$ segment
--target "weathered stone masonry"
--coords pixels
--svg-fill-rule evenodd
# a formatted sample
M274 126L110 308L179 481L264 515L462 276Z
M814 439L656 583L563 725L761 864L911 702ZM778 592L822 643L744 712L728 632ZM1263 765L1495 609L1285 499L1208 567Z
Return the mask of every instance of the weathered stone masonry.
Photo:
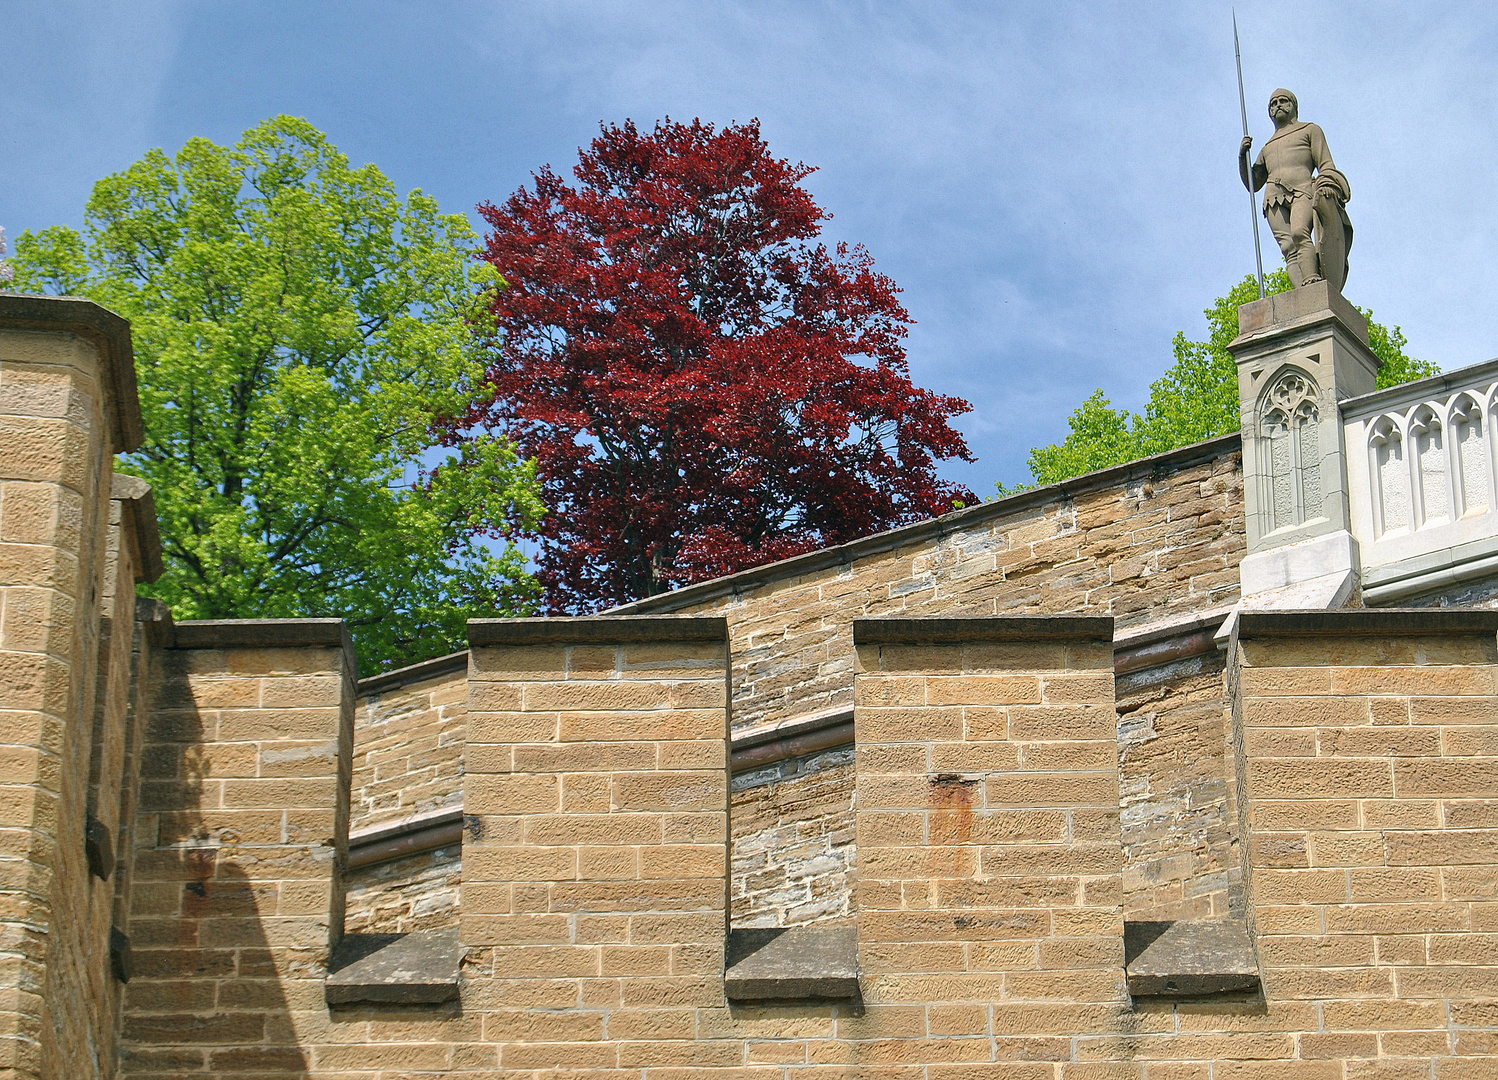
M8 471L0 481L0 650L8 669L0 926L7 964L2 1075L411 1079L442 1076L934 1080L996 1075L1031 1080L1484 1080L1498 1073L1498 612L1471 610L1238 611L1222 652L1214 640L1234 592L1213 561L1235 561L1236 446L1224 440L641 605L697 609L561 620L474 621L468 654L356 686L347 634L337 619L179 623L132 590L160 566L148 491L109 476L110 455L131 443L126 328L85 302L0 296L0 422ZM743 872L755 838L838 854L802 913L786 902L793 864ZM438 859L440 876L374 879L383 858Z
M855 785L851 760L852 622L869 614L1101 610L1124 626L1119 689L1126 893L1131 914L1161 918L1227 915L1238 862L1220 653L1210 635L1237 597L1236 563L1243 550L1242 496L1237 437L1229 437L745 573L632 605L620 612L676 611L720 614L728 619L732 641L736 740L753 744L819 715L849 734L843 743L736 770L732 814L735 923L747 926L791 925L851 916ZM460 803L461 672L439 681L435 668L422 664L406 675L369 680L361 708L356 803L374 821L419 811L409 792L426 793L422 807ZM352 885L352 916L365 928L395 930L439 925L455 891L455 849L447 848L362 872ZM404 811L379 811L400 790L408 793ZM438 741L430 722L439 707L442 736ZM397 677L406 689L384 689Z

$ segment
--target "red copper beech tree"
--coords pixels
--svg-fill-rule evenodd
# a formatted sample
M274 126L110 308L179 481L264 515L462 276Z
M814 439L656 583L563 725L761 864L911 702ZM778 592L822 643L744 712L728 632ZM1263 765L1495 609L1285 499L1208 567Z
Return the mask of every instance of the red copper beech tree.
M549 511L540 528L539 573L555 613L594 610L946 512L975 498L968 490L936 478L937 459L972 456L948 419L971 408L965 401L919 389L909 380L903 342L910 321L892 280L876 271L865 249L815 243L826 215L800 183L813 169L771 157L756 122L726 128L666 121L644 135L631 123L603 128L574 169L575 187L547 168L503 204L478 207L491 228L484 255L509 284L495 293L496 334L490 377L493 397L452 428L503 430L537 461Z

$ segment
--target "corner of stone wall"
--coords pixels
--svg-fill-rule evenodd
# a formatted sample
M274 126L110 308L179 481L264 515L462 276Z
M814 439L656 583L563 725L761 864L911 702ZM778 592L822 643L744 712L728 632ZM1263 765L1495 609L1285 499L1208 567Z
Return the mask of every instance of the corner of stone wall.
M120 685L124 661L108 652L112 600L119 591L128 609L131 579L114 588L110 521L112 456L138 447L141 434L128 323L90 301L0 293L0 579L4 616L0 634L0 707L6 711L8 739L0 753L0 834L5 852L0 861L0 956L11 975L10 992L0 1007L0 1067L20 1076L108 1074L112 1069L114 987L109 977L110 929L108 829L89 825L97 708L118 712L108 700Z

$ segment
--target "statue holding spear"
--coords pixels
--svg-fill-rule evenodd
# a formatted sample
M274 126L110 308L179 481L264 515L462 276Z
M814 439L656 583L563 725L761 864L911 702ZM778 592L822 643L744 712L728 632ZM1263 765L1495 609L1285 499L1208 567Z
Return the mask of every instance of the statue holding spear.
M1244 132L1239 153L1239 174L1250 195L1251 214L1254 192L1265 189L1263 212L1286 260L1287 271L1295 288L1324 279L1340 294L1348 271L1347 257L1354 231L1344 206L1350 199L1350 184L1334 164L1321 129L1312 123L1298 121L1298 101L1293 93L1282 88L1272 93L1268 110L1276 129L1251 167L1248 158L1253 143L1248 128L1235 14L1233 24L1241 114ZM1256 223L1254 235L1260 297L1264 296L1264 278Z
M1240 145L1239 166L1241 178L1250 191L1265 190L1264 214L1284 256L1291 281L1297 287L1324 279L1340 294L1348 271L1347 255L1354 235L1345 207L1351 193L1347 178L1336 168L1320 127L1298 119L1298 101L1292 92L1277 88L1270 97L1269 113L1277 128L1250 167L1248 157L1253 139L1246 133Z

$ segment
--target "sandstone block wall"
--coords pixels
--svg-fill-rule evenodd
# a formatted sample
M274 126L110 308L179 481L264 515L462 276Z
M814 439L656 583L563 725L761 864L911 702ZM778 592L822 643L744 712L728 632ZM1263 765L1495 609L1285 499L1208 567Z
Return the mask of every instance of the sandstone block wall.
M1301 1059L1304 1075L1439 1078L1453 1080L1498 1075L1498 613L1474 611L1368 611L1245 614L1238 632L1236 677L1243 749L1242 812L1251 838L1247 849L1252 923L1280 1057Z
M852 619L878 614L947 615L1021 610L1098 611L1117 615L1121 626L1224 610L1237 596L1236 564L1243 548L1242 497L1236 438L1227 438L835 549L631 605L621 611L675 610L720 613L729 620L734 658L734 723L741 728L852 702ZM1129 674L1120 684L1126 894L1132 916L1167 919L1228 912L1236 902L1239 862L1221 658L1210 642L1204 655ZM744 925L793 925L852 915L850 872L854 864L852 767L846 763L821 777L825 756L770 784L740 781L733 796L734 917ZM437 662L365 681L356 734L355 828L366 828L461 802L464 675ZM451 916L460 851L451 849L356 871L350 879L350 915L362 929L434 928Z
M468 1066L520 1071L562 1068L661 1070L742 1063L742 1048L702 1031L696 1010L723 1006L722 967L727 921L727 631L721 618L502 620L472 623L465 800L470 822L463 865L461 939L467 950L465 1012L482 1013L486 1052L467 1059Z
M627 605L620 612L673 611L722 614L729 622L734 665L733 716L736 728L847 706L852 702L854 661L851 627L856 618L887 616L940 617L1034 612L1111 614L1122 631L1224 611L1238 599L1237 565L1245 549L1239 440L1234 436L946 516L942 519ZM1120 684L1120 733L1127 745L1120 778L1125 797L1126 888L1131 913L1163 919L1227 912L1238 887L1239 862L1222 666L1209 642L1202 657L1135 672ZM793 925L793 905L777 904L775 876L802 879L797 862L806 845L799 825L826 807L823 835L842 835L852 812L823 802L820 785L801 778L774 798L777 819L798 823L796 830L772 823L763 799L752 801L735 823L736 847L744 852L740 909L758 925L770 911ZM806 891L824 897L846 888L853 852L825 861ZM751 899L750 874L771 874L760 900Z
M767 927L846 923L854 913L851 881L856 865L854 806L858 792L851 744L734 776L730 810L732 917L735 926Z
M323 985L330 948L342 932L343 902L341 871L348 833L355 661L341 620L247 620L177 625L170 646L158 651L143 760L130 921L135 973L127 988L123 1032L125 1071L138 1078L254 1074L302 1077L314 1065L305 1048L332 1038Z
M1083 1036L1107 1030L1128 1001L1123 982L1121 856L1118 819L1118 767L1113 728L1112 620L1103 616L975 620L866 620L855 623L859 866L856 891L864 999L891 1007L887 1021L866 1034L894 1060L1023 1064L1041 1052L1048 1061L1086 1061ZM876 1048L854 1042L841 1060L857 1061ZM917 1029L897 1020L901 1006L921 1011Z
M1231 714L1224 690L1225 656L1214 647L1199 655L1116 675L1122 835L1125 863L1123 882L1127 917L1137 920L1171 920L1242 915L1241 862L1231 746Z
M1027 612L1107 614L1124 628L1227 606L1238 600L1238 564L1245 549L1239 440L1234 436L948 515L943 518L623 606L618 613L679 612L720 613L728 619L735 668L733 706L735 727L852 705L853 665L852 619L878 616L943 617L1015 614Z
M360 681L356 708L352 827L355 840L368 830L463 805L463 748L466 729L468 657L465 652ZM434 850L422 850L391 861L356 867L348 874L346 915L349 932L397 933L456 925L462 844L452 843Z
M360 682L355 732L354 784L352 802L354 832L441 808L462 805L462 758L467 702L467 657L460 653Z
M0 583L0 712L6 732L0 750L0 965L10 989L0 1001L0 1068L16 1076L109 1075L113 1067L115 989L109 973L110 886L90 873L83 843L89 813L97 809L114 826L117 788L112 779L90 786L97 703L104 712L102 735L113 736L122 665L99 661L100 621L106 590L129 610L136 570L127 551L116 579L107 575L113 453L136 448L140 433L127 324L90 303L0 296Z
M348 933L389 934L436 930L452 927L457 924L462 862L462 845L461 841L375 865L351 868L346 879L345 928Z

